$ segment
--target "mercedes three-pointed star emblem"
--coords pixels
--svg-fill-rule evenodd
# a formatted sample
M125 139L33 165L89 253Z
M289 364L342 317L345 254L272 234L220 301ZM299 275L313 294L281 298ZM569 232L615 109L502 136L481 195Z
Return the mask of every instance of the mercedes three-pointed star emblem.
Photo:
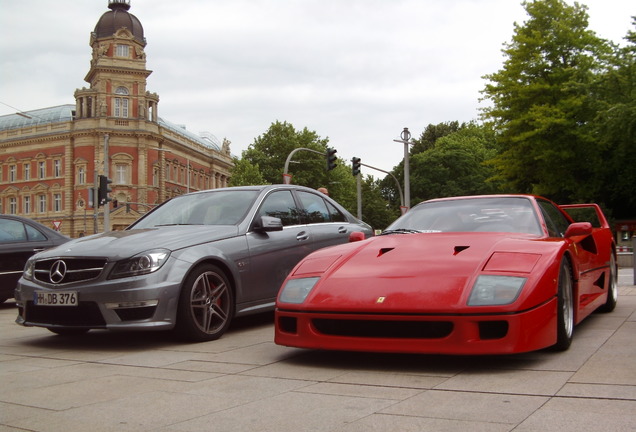
M50 269L49 276L51 283L58 284L62 282L66 274L67 270L67 266L63 260L58 260L53 263Z

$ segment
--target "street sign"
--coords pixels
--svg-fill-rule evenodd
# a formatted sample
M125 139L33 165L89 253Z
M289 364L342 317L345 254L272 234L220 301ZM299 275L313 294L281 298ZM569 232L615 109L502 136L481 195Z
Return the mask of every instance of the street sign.
M52 221L53 226L56 231L59 231L61 226L62 221L58 220L53 220L55 221Z

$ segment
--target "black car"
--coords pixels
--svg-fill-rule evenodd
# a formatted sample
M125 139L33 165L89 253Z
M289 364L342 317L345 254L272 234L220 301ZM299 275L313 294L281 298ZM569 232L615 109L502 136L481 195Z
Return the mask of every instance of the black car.
M67 242L70 238L33 220L24 217L13 215L0 215L0 303L14 296L14 290L29 258L36 253Z

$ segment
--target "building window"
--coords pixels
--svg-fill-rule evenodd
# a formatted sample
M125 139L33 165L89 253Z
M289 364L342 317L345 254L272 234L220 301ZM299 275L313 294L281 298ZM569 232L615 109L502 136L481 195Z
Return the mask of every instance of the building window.
M130 46L128 45L127 45L120 44L116 45L116 51L115 55L118 57L122 57L129 58L130 56Z
M114 100L114 116L122 118L128 118L129 98L117 97ZM126 87L120 86L115 91L115 95L122 95L126 96L130 94Z
M55 212L59 212L62 211L62 203L61 194L57 193L53 195L53 202L54 210Z
M78 184L82 185L86 183L86 174L85 167L81 166L79 168L78 166L77 177L77 184Z
M153 172L152 183L155 187L159 186L159 178L158 180L159 174L159 168L156 166L153 167Z
M171 177L170 163L166 163L165 168L165 177L166 175L165 181L170 181Z
M118 164L115 167L115 184L126 184L130 183L128 180L128 165Z
M46 195L38 195L38 213L46 213L47 210L46 205Z
M9 214L11 214L13 215L17 214L17 199L14 197L10 197L9 200Z
M44 179L46 176L46 163L45 161L42 161L38 162L38 178L40 179Z
M31 175L30 174L30 168L31 164L30 163L27 163L23 165L24 170L24 180L26 181L30 180Z
M115 98L114 101L115 102L114 115L115 117L126 118L128 117L128 99L124 98Z
M23 211L26 215L27 214L31 213L31 197L29 196L24 196L23 199Z
M15 165L10 165L9 168L9 182L15 182L16 180L17 170L17 166Z
M61 171L61 160L57 159L55 160L54 161L54 177L58 178L62 176Z

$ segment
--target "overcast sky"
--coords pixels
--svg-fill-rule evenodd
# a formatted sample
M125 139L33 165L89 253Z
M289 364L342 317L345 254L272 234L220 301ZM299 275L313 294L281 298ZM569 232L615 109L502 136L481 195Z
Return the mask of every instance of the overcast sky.
M131 12L142 22L147 42L147 68L153 71L148 80L147 89L160 95L159 115L196 133L206 131L230 140L232 153L238 156L275 121L288 121L297 129L307 128L328 139L341 158L361 157L363 163L389 171L403 158L403 145L393 141L406 126L417 139L427 125L450 121L470 121L478 118L480 92L486 83L482 77L503 67L502 44L511 41L514 21L521 24L528 18L518 0L131 0ZM74 90L88 85L84 80L91 60L90 35L101 15L108 11L108 0L0 0L0 115L65 104L74 104ZM622 44L636 12L635 0L582 0L589 8L590 28L603 38ZM363 174L384 175L363 167Z

